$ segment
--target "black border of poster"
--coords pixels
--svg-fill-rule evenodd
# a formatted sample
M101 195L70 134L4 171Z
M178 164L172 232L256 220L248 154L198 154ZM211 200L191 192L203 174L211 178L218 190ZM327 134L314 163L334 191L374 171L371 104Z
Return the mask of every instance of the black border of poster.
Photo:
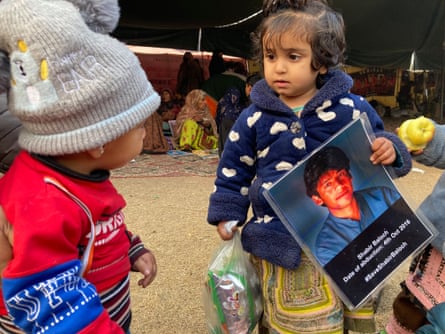
M356 309L366 302L407 259L423 248L434 238L436 231L432 224L416 215L401 194L392 180L388 169L380 165L374 165L369 161L371 141L374 135L370 129L369 122L364 115L352 122L292 169L265 191L265 197L291 234L305 251L328 277L340 297L349 309ZM327 146L337 146L346 152L350 159L352 173L361 187L380 186L390 187L401 195L390 206L344 248L328 262L324 265L317 259L313 241L326 217L326 213L318 212L327 208L316 208L305 193L303 174L304 167L311 156Z

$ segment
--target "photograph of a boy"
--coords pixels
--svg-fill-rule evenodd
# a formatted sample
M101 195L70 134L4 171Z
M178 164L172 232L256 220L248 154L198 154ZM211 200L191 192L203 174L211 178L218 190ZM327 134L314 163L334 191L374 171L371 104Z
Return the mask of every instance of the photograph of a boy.
M376 186L355 190L353 186L353 176L350 171L350 160L343 150L334 146L329 146L320 150L308 159L304 169L304 180L307 195L316 205L325 207L329 212L316 238L314 252L321 265L326 264L392 205L400 196L398 192L386 186Z

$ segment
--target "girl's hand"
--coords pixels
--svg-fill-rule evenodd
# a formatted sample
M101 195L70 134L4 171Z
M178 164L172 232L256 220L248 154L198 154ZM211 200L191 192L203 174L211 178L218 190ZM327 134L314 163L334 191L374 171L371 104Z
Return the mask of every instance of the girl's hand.
M219 235L222 240L229 240L233 238L233 231L234 233L237 229L238 231L238 227L235 223L235 225L230 227L232 221L221 221L217 226L217 231ZM230 225L225 226L228 222ZM231 228L228 230L227 226Z
M390 165L395 161L396 157L396 153L393 144L389 139L383 137L379 137L374 140L371 146L372 154L370 159L373 164L377 164Z

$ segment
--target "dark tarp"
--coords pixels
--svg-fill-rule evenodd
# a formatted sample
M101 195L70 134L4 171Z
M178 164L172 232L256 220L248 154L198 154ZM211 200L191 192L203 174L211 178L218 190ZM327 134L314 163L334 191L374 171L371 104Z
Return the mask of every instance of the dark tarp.
M119 25L114 34L118 38L128 44L157 47L163 47L192 50L209 51L220 48L226 55L239 56L245 58L251 58L250 32L254 30L262 18L261 9L262 0L222 0L216 1L194 0L185 1L181 0L158 2L156 8L152 7L148 10L141 10L140 2L133 0L121 1L121 17ZM239 24L233 24L241 20L245 20Z
M442 61L443 56L442 45L445 40L445 0L426 0L421 2L416 0L363 0L359 1L341 0L335 0L335 5L343 14L346 24L346 32L348 47L348 64L362 66L373 65L389 67L409 68L412 52L416 54L416 68L423 69L439 69L443 67Z
M443 69L443 46L445 39L445 0L332 0L331 5L342 14L345 20L348 47L347 54L347 64L359 66L377 66L391 68L409 68L411 54L415 51L416 59L415 67L419 69ZM256 28L262 17L261 10L262 0L220 0L216 1L194 0L177 0L161 2L147 9L141 9L140 0L121 1L121 20L113 35L126 43L135 45L209 51L219 48L227 55L251 58L251 50L250 33ZM234 25L240 19L242 23Z

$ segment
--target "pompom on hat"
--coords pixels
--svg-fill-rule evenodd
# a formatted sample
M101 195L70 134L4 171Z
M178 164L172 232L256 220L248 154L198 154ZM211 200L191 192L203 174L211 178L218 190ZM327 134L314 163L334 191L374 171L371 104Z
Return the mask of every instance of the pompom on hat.
M160 98L153 88L140 64L139 60L127 46L111 36L101 33L111 29L117 22L105 16L109 21L108 26L93 30L85 21L86 12L66 0L1 0L0 5L0 48L8 54L10 63L11 83L9 90L9 109L22 123L24 127L19 138L19 145L28 151L44 155L60 155L80 152L99 147L118 138L148 118L159 106ZM99 14L96 10L93 14L100 18ZM76 3L87 3L84 1L72 1Z

